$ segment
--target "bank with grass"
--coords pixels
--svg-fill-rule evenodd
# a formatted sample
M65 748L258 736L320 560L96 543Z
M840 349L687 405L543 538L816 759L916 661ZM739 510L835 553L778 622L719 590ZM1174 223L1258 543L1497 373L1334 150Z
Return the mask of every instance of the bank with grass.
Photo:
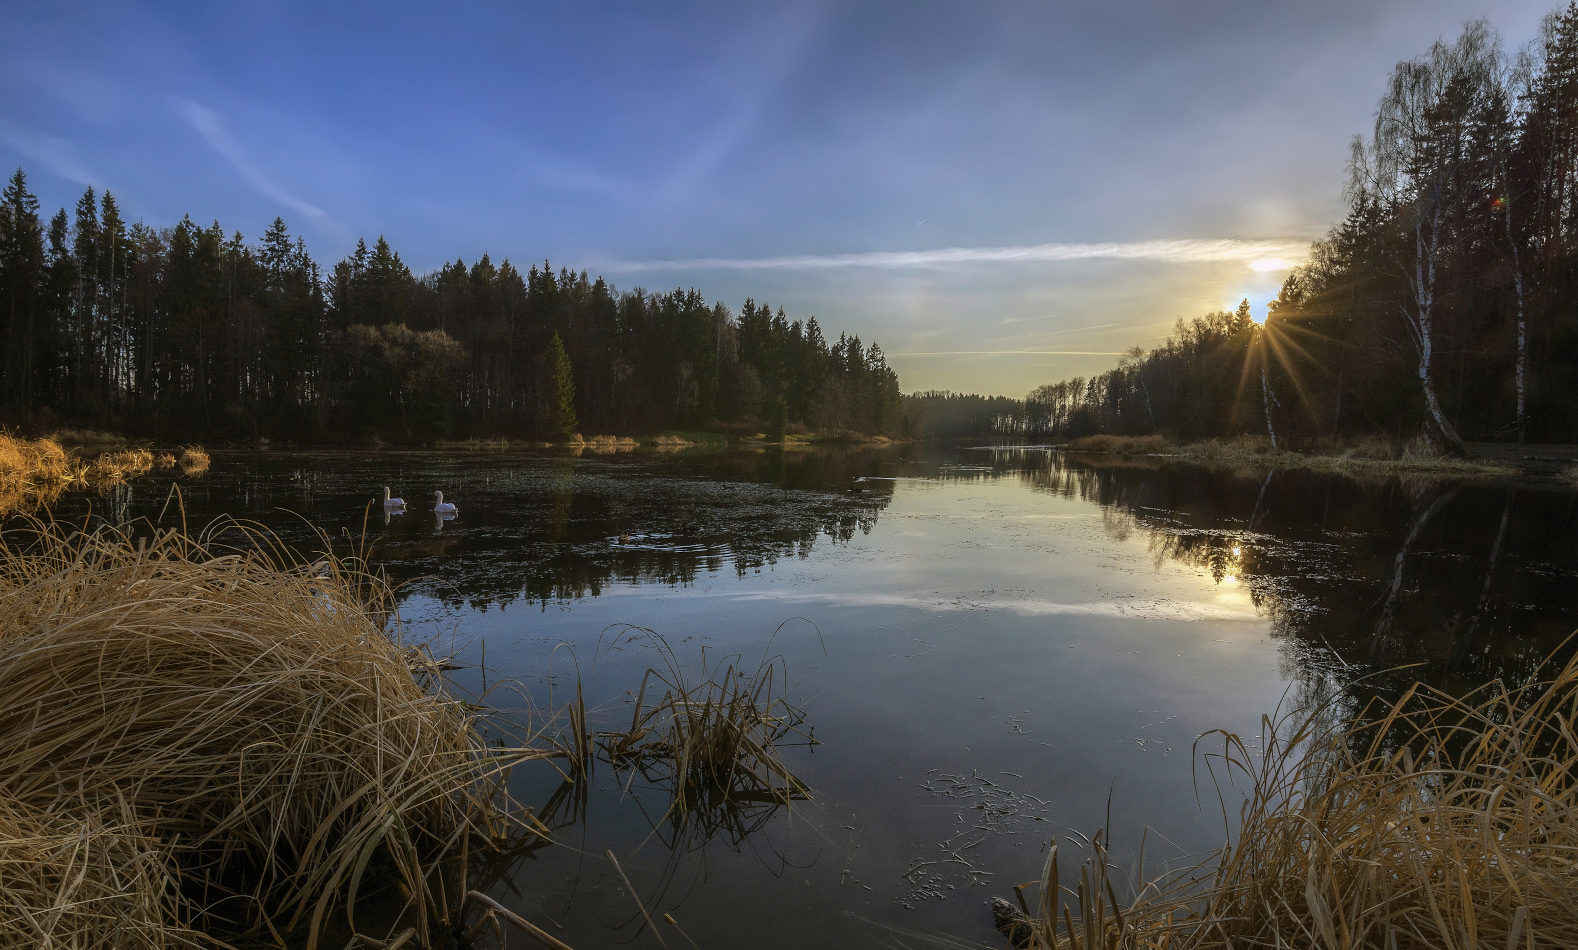
M1066 451L1097 456L1174 458L1209 465L1248 465L1270 468L1302 468L1320 471L1380 473L1437 473L1450 476L1473 477L1518 475L1521 469L1505 460L1480 457L1461 457L1440 451L1431 441L1422 438L1400 444L1381 440L1366 440L1349 443L1315 443L1301 450L1274 448L1267 437L1251 435L1178 444L1158 435L1126 436L1104 434L1081 437L1062 446Z

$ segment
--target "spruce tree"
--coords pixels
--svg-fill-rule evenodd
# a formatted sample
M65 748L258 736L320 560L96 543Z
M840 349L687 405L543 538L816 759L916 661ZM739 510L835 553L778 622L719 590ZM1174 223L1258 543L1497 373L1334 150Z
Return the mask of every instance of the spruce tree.
M573 372L570 360L559 335L555 333L550 340L547 356L551 389L549 411L551 429L565 441L573 439L578 424L575 409L575 390Z

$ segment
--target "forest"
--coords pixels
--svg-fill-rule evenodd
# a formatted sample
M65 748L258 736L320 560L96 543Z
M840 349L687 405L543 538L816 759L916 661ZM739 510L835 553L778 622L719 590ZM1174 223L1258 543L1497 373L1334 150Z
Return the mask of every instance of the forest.
M255 245L215 224L201 228L188 217L169 229L126 222L112 193L87 190L70 216L62 209L45 222L19 168L0 197L0 424L41 431L68 424L164 438L423 441L444 437L567 438L574 433L639 434L671 429L719 428L777 435L799 427L833 436L902 434L898 380L879 347L842 334L830 344L814 316L803 322L748 298L738 314L690 289L658 294L639 288L620 292L603 280L545 263L521 272L507 260L457 261L417 276L381 236L325 271L278 218Z
M1442 449L1462 453L1465 441L1578 442L1578 187L1578 8L1578 2L1547 16L1538 39L1511 56L1488 21L1471 21L1454 41L1436 43L1423 56L1397 64L1378 105L1372 132L1353 141L1345 191L1346 217L1312 246L1307 262L1293 270L1264 315L1247 304L1179 323L1170 338L1152 350L1132 349L1108 372L1040 386L1009 411L993 414L991 431L1066 435L1159 433L1184 441L1257 433L1290 445L1369 436L1403 440L1426 436Z

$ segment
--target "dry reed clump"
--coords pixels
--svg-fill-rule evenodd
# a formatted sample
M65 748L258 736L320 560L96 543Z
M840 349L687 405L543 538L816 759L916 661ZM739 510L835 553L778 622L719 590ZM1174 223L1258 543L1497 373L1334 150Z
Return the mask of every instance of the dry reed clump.
M662 637L645 628L629 628L651 640L663 658L664 669L648 669L635 700L629 730L599 734L605 756L615 768L638 770L650 783L671 790L671 816L695 809L725 807L749 802L783 805L809 797L809 788L788 769L776 749L788 739L815 742L800 729L805 716L783 698L788 686L782 664L765 658L753 672L745 670L736 654L709 665L704 651L699 676L690 678ZM649 689L662 695L654 700L647 696Z
M179 882L179 899L164 906L168 927L250 927L302 933L313 948L331 911L353 913L356 896L372 887L370 867L403 887L420 933L449 914L435 865L451 852L528 829L529 820L500 791L510 765L542 754L521 746L489 747L477 709L449 695L436 662L385 634L393 600L381 580L331 556L309 565L290 559L272 539L230 524L240 548L221 545L215 532L194 538L170 530L142 540L108 527L84 535L41 523L0 551L0 768L0 799L88 827L118 828L153 844Z
M193 445L184 447L177 461L184 474L190 475L199 474L206 471L210 466L211 462L210 457L201 445Z
M82 480L92 483L114 482L144 474L154 468L155 460L153 453L144 449L127 449L102 454L88 465Z
M0 486L22 487L45 484L69 483L79 477L78 469L60 443L52 439L28 440L0 432Z
M167 858L152 841L124 825L108 823L97 814L83 817L45 813L0 797L0 946L55 946L86 950L154 950L211 946L213 942L171 923L178 915L175 877Z
M1533 950L1578 947L1578 714L1578 660L1552 677L1509 690L1498 682L1459 698L1418 683L1397 702L1324 735L1311 718L1292 730L1267 717L1262 732L1269 740L1264 755L1253 751L1240 737L1219 731L1224 750L1206 761L1226 765L1228 777L1250 780L1234 841L1195 871L1153 883L1123 907L1107 878L1108 858L1098 836L1071 901L1062 911L1054 848L1042 881L1043 897L1031 945L1072 950L1248 948L1409 950L1413 948Z

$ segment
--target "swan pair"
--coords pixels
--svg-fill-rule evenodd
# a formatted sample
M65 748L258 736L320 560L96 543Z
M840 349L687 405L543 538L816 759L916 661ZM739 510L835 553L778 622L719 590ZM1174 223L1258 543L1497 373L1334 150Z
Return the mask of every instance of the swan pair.
M444 502L442 492L435 490L435 503L433 511L439 514L458 514L458 509L454 504ZM383 508L391 510L405 510L406 504L402 498L391 497L390 489L386 486L384 490Z

